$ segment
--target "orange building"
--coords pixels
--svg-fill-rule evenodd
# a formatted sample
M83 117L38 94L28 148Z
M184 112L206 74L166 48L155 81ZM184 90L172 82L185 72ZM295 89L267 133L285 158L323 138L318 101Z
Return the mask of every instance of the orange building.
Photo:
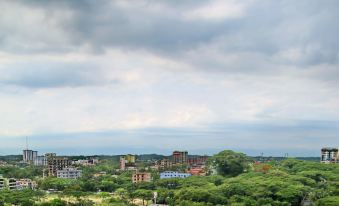
M134 173L132 176L132 182L134 183L147 182L151 182L152 178L151 180L151 173L141 172L136 172L138 173Z
M206 176L206 172L204 168L199 167L195 168L192 168L186 171L189 173L193 176Z

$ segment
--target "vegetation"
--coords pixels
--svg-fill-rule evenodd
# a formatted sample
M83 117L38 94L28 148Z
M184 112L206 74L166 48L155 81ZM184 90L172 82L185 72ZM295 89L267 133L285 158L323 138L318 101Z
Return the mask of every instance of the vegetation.
M300 206L304 201L320 206L330 206L339 205L339 165L322 164L317 162L292 159L288 159L280 161L271 161L263 163L256 163L243 154L230 151L223 151L210 158L208 162L208 168L218 173L203 177L195 176L183 179L163 179L155 178L152 182L136 184L131 183L131 172L121 172L115 169L119 166L116 161L108 159L102 161L99 165L91 167L83 167L83 177L76 180L68 180L49 177L42 179L38 168L28 167L23 169L18 167L0 167L0 171L6 176L17 177L25 176L35 178L39 186L38 190L10 191L6 190L0 191L0 205L25 205L48 206L81 205L91 206L98 205L110 206L147 205L152 201L154 191L158 193L157 203L184 206L212 206L216 205L235 206ZM96 177L94 174L103 171L107 173ZM58 192L48 193L51 189ZM154 178L157 172L153 171Z

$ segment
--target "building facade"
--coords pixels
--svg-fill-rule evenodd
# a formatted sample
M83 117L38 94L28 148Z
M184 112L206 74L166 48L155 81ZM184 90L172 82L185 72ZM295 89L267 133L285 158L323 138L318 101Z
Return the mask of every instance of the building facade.
M16 180L16 187L18 190L27 189L35 189L37 187L37 183L36 182L26 178L27 179L22 179Z
M339 163L338 150L338 148L326 147L321 149L321 162L324 163Z
M57 170L57 176L58 178L71 179L76 179L81 177L82 173L82 171L72 167L67 167L69 168L65 168L61 170Z
M188 164L191 166L200 166L205 165L207 160L210 157L206 156L196 156L192 157L189 157L188 160Z
M59 157L54 153L49 153L45 155L45 157L47 162L48 170L48 176L57 176L57 171L59 170L63 170L63 169L68 167L71 166L72 161L65 157Z
M160 179L175 178L186 178L192 175L188 173L181 173L174 171L168 171L160 173Z
M129 155L121 156L120 159L120 170L134 170L136 165L136 157L135 155L127 154Z
M171 160L165 158L165 159L160 160L156 162L156 166L158 170L166 170L172 167L173 165Z
M186 151L174 151L172 155L172 160L173 164L187 164L188 162L188 152Z
M151 177L151 173L143 172L137 172L133 174L132 175L132 182L134 183L147 182L151 182L152 178Z
M38 152L36 151L31 150L27 149L26 149L24 150L23 151L23 162L26 163L33 164L36 159L38 155Z

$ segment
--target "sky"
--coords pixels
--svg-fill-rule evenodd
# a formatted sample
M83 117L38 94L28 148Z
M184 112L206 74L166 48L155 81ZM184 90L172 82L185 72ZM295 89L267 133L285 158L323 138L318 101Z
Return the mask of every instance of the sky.
M20 1L5 0L0 3L0 155L19 154L26 147L24 138L28 137L29 147L42 153L51 152L68 155L77 154L91 154L156 153L169 155L173 150L187 150L192 154L213 154L226 148L252 155L263 155L283 156L286 152L291 156L319 156L321 147L329 146L338 147L339 137L339 0L257 0L167 1L163 0L133 1L50 0Z

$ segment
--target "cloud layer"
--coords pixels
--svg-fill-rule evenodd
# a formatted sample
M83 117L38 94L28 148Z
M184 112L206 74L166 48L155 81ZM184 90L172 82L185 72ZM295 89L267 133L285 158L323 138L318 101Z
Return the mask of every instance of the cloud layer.
M320 146L334 146L339 134L339 45L337 38L339 27L336 21L339 17L339 4L336 0L286 1L211 1L139 1L132 4L125 1L103 1L99 4L89 1L4 1L0 2L0 75L0 136L9 146L3 145L0 149L8 148L5 153L19 151L25 136L30 136L35 147L41 149L48 148L67 153L73 149L51 147L56 140L65 143L80 142L83 149L95 145L89 150L94 153L110 146L117 151L123 151L115 146L117 141L120 149L150 153L154 142L167 143L158 147L158 151L168 151L184 146L189 150L209 152L224 148L240 149L253 154L259 150L273 153L271 148L282 153L290 151L300 155L318 154Z

